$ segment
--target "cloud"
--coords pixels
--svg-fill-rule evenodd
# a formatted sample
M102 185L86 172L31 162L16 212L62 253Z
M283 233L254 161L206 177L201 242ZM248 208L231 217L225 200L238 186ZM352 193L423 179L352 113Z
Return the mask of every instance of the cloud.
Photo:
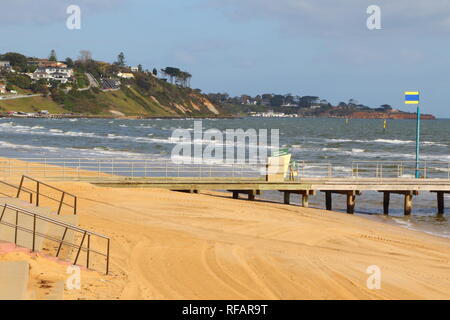
M82 15L89 15L114 9L127 2L127 0L0 0L0 26L31 24L37 24L42 25L49 24L61 21L64 25L68 15L65 11L69 5L76 5L80 6Z
M276 22L284 33L288 35L300 35L304 34L326 36L362 36L367 33L366 22L368 15L365 11L369 5L377 5L381 8L382 20L382 27L386 32L409 31L424 34L439 32L450 33L450 1L445 0L332 0L209 0L204 0L206 5L224 11L232 20L245 21L257 19L271 20Z

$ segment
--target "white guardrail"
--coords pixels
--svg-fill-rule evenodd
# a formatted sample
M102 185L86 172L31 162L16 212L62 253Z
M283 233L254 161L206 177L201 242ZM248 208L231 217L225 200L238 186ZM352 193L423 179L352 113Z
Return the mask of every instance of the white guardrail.
M266 173L266 163L250 164L178 164L168 160L141 159L95 158L23 158L21 159L0 159L0 177L9 177L19 175L27 175L36 178L51 178L73 180L103 180L120 176L132 179L147 178L263 178ZM353 161L350 165L335 163L319 163L304 161L295 161L287 172L287 176L294 180L309 178L407 178L415 179L416 161ZM434 179L450 179L450 162L425 161L420 163L420 172L421 178Z

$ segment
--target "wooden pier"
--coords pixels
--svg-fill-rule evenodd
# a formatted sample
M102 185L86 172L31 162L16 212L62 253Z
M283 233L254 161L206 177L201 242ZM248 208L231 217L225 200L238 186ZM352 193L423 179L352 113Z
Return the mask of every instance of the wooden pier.
M425 161L420 164L420 179L415 178L417 168L415 161L351 161L351 165L326 163L316 163L305 161L298 161L296 169L268 161L255 164L231 164L227 165L207 164L190 164L176 163L166 159L161 160L141 158L134 159L98 158L34 158L32 159L4 159L0 161L0 176L9 177L20 174L53 181L84 181L99 185L123 187L137 187L156 188L195 193L210 190L229 191L235 199L243 195L249 200L253 200L264 191L277 191L283 193L284 203L289 204L293 195L301 197L301 202L304 207L309 206L309 197L320 193L324 194L326 209L333 210L333 197L345 195L348 213L354 213L359 199L366 191L379 192L382 200L384 213L388 215L391 202L391 194L398 194L404 197L404 213L409 216L412 212L414 198L419 198L424 193L436 193L438 214L443 214L445 210L445 195L450 193L450 162L434 161Z
M104 186L157 188L194 193L210 190L223 190L231 192L233 198L237 199L244 194L250 202L264 191L278 191L284 193L284 204L290 204L292 194L300 196L302 205L307 208L309 204L309 196L322 192L325 196L326 210L332 210L333 195L345 195L347 200L347 211L350 215L355 212L357 197L362 195L366 191L376 191L383 195L383 208L385 214L389 214L390 194L399 194L404 196L404 214L409 216L412 212L414 198L425 192L437 193L437 214L444 214L445 202L444 204L445 194L450 194L450 179L401 179L395 178L391 179L385 178L381 179L373 178L338 178L302 179L298 181L268 182L261 179L241 178L243 179L221 178L206 179L198 178L146 178L143 179L93 181L94 184Z

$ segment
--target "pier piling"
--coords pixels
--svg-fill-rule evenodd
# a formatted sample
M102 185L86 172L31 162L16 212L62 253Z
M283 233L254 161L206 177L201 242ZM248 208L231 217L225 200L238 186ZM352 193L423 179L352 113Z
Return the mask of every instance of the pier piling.
M331 191L327 191L325 192L326 204L326 210L327 210L331 211L332 209L332 193Z
M352 214L354 214L354 212L356 201L356 194L354 193L348 193L347 196L347 213Z
M438 210L438 214L444 214L444 192L437 192L437 196Z
M438 214L441 215L445 213L445 199L444 197L446 193L450 193L450 191L430 191L437 194L437 200Z
M383 192L383 206L384 214L387 215L389 214L390 198L390 192Z
M307 193L301 195L302 197L302 205L304 208L308 208L309 206L309 194L305 194Z
M290 204L290 192L286 191L284 193L284 204Z
M412 209L412 203L413 197L412 193L406 193L404 196L404 215L411 215Z

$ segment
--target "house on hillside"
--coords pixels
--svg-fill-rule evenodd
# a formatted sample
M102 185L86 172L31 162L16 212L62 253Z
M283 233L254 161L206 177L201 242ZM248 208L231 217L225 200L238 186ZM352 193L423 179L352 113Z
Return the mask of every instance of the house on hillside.
M37 60L32 60L28 61L29 66L30 65L33 65L37 67L43 67L62 68L67 68L67 64L60 62L55 61L51 61L44 59L39 59Z
M117 75L118 77L126 79L133 79L134 77L135 76L131 73L125 73L119 72Z
M0 71L8 72L12 72L12 67L9 61L0 61Z
M138 72L139 70L139 68L135 66L131 66L133 67L130 67L131 72Z
M38 67L35 72L30 75L33 80L39 80L44 79L50 81L54 80L64 84L71 80L73 76L73 69L64 67L65 68L59 67Z
M6 81L4 80L0 80L0 94L5 94L7 92L6 89Z

